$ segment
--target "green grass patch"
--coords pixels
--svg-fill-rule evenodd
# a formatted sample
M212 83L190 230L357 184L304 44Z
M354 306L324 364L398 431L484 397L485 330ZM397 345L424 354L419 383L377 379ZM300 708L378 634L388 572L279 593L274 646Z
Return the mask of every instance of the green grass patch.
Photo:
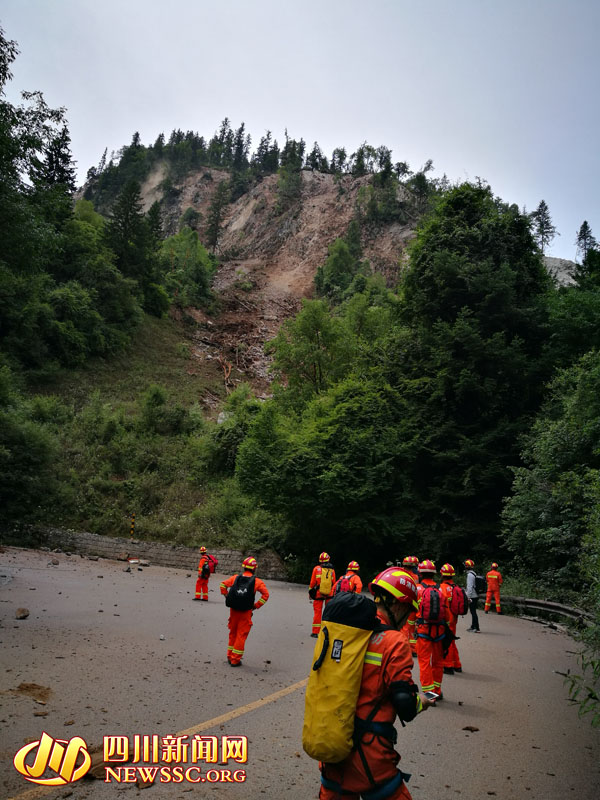
M52 381L41 384L30 384L29 390L32 394L59 395L64 402L80 409L87 403L93 392L98 391L105 402L119 404L133 402L152 384L161 385L183 405L188 406L200 401L207 390L224 400L225 394L221 370L217 364L198 360L193 357L192 331L182 323L169 318L160 319L146 315L127 350L109 359L93 359L80 369L59 371Z

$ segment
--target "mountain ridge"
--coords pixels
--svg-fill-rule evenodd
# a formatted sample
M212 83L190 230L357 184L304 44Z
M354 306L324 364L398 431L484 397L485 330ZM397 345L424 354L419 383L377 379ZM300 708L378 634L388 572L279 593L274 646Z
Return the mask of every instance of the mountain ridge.
M195 321L197 328L193 336L192 369L200 369L207 360L215 360L222 364L226 387L233 366L261 393L268 393L271 380L269 374L270 357L264 353L264 345L276 335L282 323L300 310L302 299L314 297L314 277L327 258L330 245L345 234L352 219L362 214L361 246L373 272L381 274L389 287L395 286L408 259L408 246L414 237L419 215L407 213L408 222L365 223L364 207L366 190L373 182L373 175L331 174L305 168L300 171L300 197L283 212L278 205L278 174L263 176L246 192L223 208L220 233L216 253L219 264L211 286L219 300L220 312L212 315L201 309L193 308L170 312L177 317L187 316ZM187 211L194 211L192 226L202 236L217 189L222 182L230 179L230 171L224 168L204 166L178 179L171 178L167 161L159 161L140 184L144 212L157 202L161 205L164 234L176 234ZM571 283L575 262L545 256L546 269L562 284ZM414 194L399 183L396 196L408 210L414 202Z

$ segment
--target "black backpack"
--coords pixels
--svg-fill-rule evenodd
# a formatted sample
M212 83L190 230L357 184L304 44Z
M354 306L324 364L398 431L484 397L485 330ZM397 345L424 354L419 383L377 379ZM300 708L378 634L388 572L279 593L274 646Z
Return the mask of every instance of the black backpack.
M226 606L235 610L244 611L252 609L255 601L255 576L245 576L241 574L236 577L233 584L227 593L225 602Z
M205 579L209 577L211 573L209 564L205 561L202 566L201 573L200 572L201 578Z
M480 575L475 575L475 590L478 595L485 595L487 592L487 582L485 577Z

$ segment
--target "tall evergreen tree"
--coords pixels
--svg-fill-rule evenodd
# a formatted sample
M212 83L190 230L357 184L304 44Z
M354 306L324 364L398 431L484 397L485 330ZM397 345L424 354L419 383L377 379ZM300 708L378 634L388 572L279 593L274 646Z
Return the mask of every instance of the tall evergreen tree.
M70 149L70 137L66 123L57 136L52 139L46 151L46 156L41 172L44 183L48 186L62 185L69 192L75 191L75 168Z
M286 143L281 152L278 185L277 210L279 214L287 210L300 199L302 186L301 169L303 164L305 148L305 143L302 138L298 141L289 137L286 130Z
M225 208L228 205L230 188L227 181L221 181L216 190L209 208L205 233L206 246L214 253L218 245L220 237L223 217Z
M306 165L315 171L324 172L328 172L329 168L327 160L317 142L315 140L313 148L306 158Z
M553 240L557 234L556 228L553 224L548 206L544 200L541 200L536 210L531 215L533 226L533 235L542 253L545 254L546 248Z
M147 254L148 228L143 215L140 185L137 181L131 180L125 185L118 198L112 211L111 218L107 228L108 243L115 254L118 268L125 276L135 278L139 283L143 284L147 269Z
M248 166L248 153L250 142L245 135L245 124L242 122L240 126L235 133L233 145L232 169L239 172Z
M153 148L157 156L162 156L164 150L165 144L165 138L164 133L161 132L158 136L154 143Z
M331 171L335 174L343 173L346 169L347 165L347 153L344 147L334 148L331 159Z
M577 249L577 253L581 258L582 262L585 262L589 251L597 247L597 242L587 221L584 220L577 234L576 243Z

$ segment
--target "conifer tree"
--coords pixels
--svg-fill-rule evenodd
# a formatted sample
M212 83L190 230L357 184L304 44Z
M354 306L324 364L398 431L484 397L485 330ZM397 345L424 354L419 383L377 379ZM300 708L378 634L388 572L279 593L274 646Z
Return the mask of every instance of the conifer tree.
M69 192L73 192L75 188L75 169L70 150L70 137L66 123L57 136L52 139L47 149L44 163L40 172L41 179L46 186L63 186Z
M105 148L102 155L97 168L96 169L96 175L101 175L106 168L107 148Z
M589 251L597 247L597 242L587 221L584 220L577 234L576 242L577 250L577 254L581 256L582 262L585 262Z
M153 146L155 153L159 156L163 154L165 144L165 140L164 133L161 132L158 136Z
M114 206L107 231L108 244L116 255L118 269L126 276L141 279L145 271L145 244L147 228L142 209L140 186L136 181L132 180L126 183Z
M245 124L242 122L240 126L236 131L233 143L233 148L232 167L234 171L242 171L247 165L248 161L247 157L250 144L249 137L245 137Z
M228 202L230 189L227 181L221 181L216 190L209 209L207 219L207 224L205 232L205 239L207 247L214 253L218 245L220 236L224 210Z
M533 225L533 236L541 251L542 255L545 254L546 248L553 240L557 234L556 228L553 224L548 207L545 201L541 200L536 210L531 214L531 218Z
M334 148L331 159L331 173L338 174L344 172L347 165L347 153L344 147Z

